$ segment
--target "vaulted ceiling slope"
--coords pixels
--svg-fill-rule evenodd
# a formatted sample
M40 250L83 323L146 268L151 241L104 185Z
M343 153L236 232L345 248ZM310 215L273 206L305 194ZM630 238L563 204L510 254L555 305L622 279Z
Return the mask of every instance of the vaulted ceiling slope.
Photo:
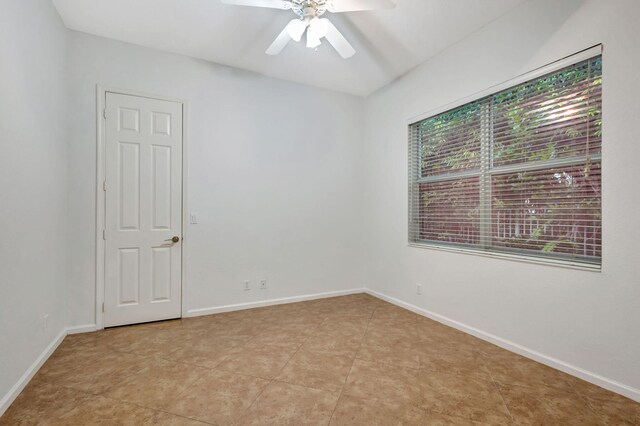
M215 0L53 0L66 26L71 29L143 46L185 55L239 68L278 78L366 97L447 47L464 38L526 0L398 0L396 9L330 15L331 19L358 51L354 57L344 61L325 41L317 52L306 48L303 43L290 43L279 56L267 56L265 50L284 27L295 16L289 11L227 5Z

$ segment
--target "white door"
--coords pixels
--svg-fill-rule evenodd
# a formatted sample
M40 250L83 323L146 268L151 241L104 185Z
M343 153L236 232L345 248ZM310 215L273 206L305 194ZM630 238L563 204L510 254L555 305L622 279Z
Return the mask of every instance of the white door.
M105 153L106 199L105 224L105 294L104 319L106 327L181 317L182 175L182 103L106 92Z

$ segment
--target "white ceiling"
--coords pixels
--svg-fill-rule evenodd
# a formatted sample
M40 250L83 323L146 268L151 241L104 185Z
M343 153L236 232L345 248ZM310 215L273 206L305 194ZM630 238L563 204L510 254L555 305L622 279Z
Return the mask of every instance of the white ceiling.
M289 21L295 17L291 11L225 5L218 0L53 0L66 26L71 29L148 47L195 57L283 79L365 96L384 86L426 60L438 52L464 38L526 0L399 0L396 9L327 15L355 47L358 54L344 61L325 41L317 53L302 44L291 42L279 56L267 56L264 51Z

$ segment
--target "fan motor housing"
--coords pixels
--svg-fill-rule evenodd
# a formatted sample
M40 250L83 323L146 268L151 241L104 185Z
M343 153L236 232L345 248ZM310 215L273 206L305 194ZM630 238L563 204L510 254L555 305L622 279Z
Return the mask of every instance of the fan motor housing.
M326 12L328 0L292 0L292 11L302 19L309 18L318 17L322 15Z

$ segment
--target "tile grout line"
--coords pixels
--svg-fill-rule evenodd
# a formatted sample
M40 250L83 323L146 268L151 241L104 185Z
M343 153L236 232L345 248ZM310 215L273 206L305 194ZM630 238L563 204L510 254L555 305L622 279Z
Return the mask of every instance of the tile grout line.
M274 382L281 383L285 383L290 385L318 391L330 393L331 391L324 389L317 388L297 383L291 383L284 380L278 380L277 376L272 379L269 382L265 387L267 387ZM280 373L284 370L291 360L302 348L308 339L309 340L311 338L313 333L310 333L304 341L300 345L296 351L279 372ZM316 326L315 330L319 330L327 321L328 319L326 316L321 323L317 326ZM336 401L336 407L334 407L334 412L337 407L337 403L342 393L342 389L344 388L344 383ZM260 396L259 394L254 400L251 405L247 410L248 411L253 404ZM366 333L368 327L366 327L362 334L363 338ZM354 354L351 366L352 367L356 359ZM373 316L374 309L369 317L369 322ZM348 376L351 370L351 367L349 372L345 378L345 383ZM333 411L332 414L333 417Z
M93 397L100 397L115 401L134 405L146 409L196 421L214 425L214 423L172 412L165 409L161 409L140 404L135 402L117 398L106 395L110 390L127 381L129 378L137 376L147 371L149 366L143 368L139 371L117 383L117 384L99 393L92 393L67 386L60 385L77 391L83 392ZM213 372L214 368L178 361L168 358L172 354L179 350L178 348L166 354L157 356L122 350L115 349L107 345L108 349L116 353L120 353L137 356L151 360L156 359L170 363L174 365L180 365L190 367L196 367ZM203 378L199 377L194 380L180 392L175 396L178 397L188 391L190 387L194 385ZM200 336L196 336L185 339L185 342L198 338L202 338L207 332L203 331ZM155 332L164 330L159 329L151 329ZM243 344L237 344L238 347Z
M347 383L348 379L351 374L353 367L357 358L357 355L361 348L369 328L370 324L375 312L378 308L376 306L373 310L370 316L362 336L361 342L356 351L353 359L348 373L346 376L343 384L337 399L336 404L329 419L328 425L330 425L334 416Z
M83 378L81 382L65 380L64 377L57 379L55 375L47 379L41 379L43 384L45 383L49 385L54 389L70 389L77 393L78 398L82 397L83 401L79 403L75 402L69 410L63 409L63 414L58 414L55 418L67 416L79 406L83 406L89 401L103 398L128 404L149 410L154 413L162 413L172 416L176 416L176 421L179 418L203 421L181 414L174 413L166 410L165 406L158 408L142 405L138 403L112 397L107 395L112 391L131 379L131 376L135 378L154 367L147 364L149 360L158 360L161 362L167 362L171 365L182 366L186 368L198 367L205 371L218 371L226 374L256 378L259 377L248 374L222 370L217 368L220 364L233 355L231 354L223 355L220 362L214 367L204 366L176 360L170 358L171 354L180 349L176 349L161 355L150 353L142 354L131 350L132 347L137 350L145 350L144 342L149 342L147 350L157 346L158 352L162 353L170 348L163 348L165 333L170 332L169 337L175 328L168 330L161 328L152 328L150 334L144 333L139 336L145 336L144 341L137 343L137 339L138 335L126 336L120 336L116 335L103 337L115 337L115 343L124 344L125 350L120 349L115 349L105 342L110 339L103 339L101 335L97 339L75 340L65 349L75 351L86 351L88 355L92 356L93 352L110 354L107 358L127 358L125 355L138 358L138 360L132 359L136 365L140 362L141 368L119 381L114 385L107 384L106 389L97 393L77 388L76 386L94 387ZM358 306L358 309L349 311L354 313L354 318L346 315L342 326L338 325L338 328L343 328L353 322L358 315L361 322L367 324L362 329L360 342L355 350L349 369L338 392L338 387L331 391L301 384L291 383L285 380L279 380L278 378L291 362L294 357L303 352L304 345L316 336L320 338L320 330L325 324L329 324L334 317L338 317L342 318L341 312L346 311L347 306L340 304L336 304L336 308L330 311L328 306L326 309L322 308L309 313L308 322L290 323L290 319L288 315L276 318L274 316L272 324L274 327L278 325L282 326L284 331L289 326L294 333L297 327L304 329L308 328L304 324L309 324L310 332L304 336L299 336L305 332L293 334L293 338L297 340L298 336L304 337L294 350L291 346L292 354L271 379L258 378L264 381L264 387L258 392L256 397L251 400L246 400L248 403L247 408L238 412L234 417L233 423L250 417L250 411L253 406L257 406L256 402L270 385L277 383L286 383L308 389L331 393L334 398L337 394L337 399L332 411L328 419L328 423L332 422L334 417L339 421L339 416L335 417L342 396L349 396L346 392L346 385L351 374L354 374L353 369L356 360L362 360L359 356L360 352L365 350L367 335L369 331L375 331L375 326L380 319L382 326L392 319L384 307L389 303L387 302L382 305L375 305ZM483 371L488 373L492 388L497 391L500 396L503 406L507 411L509 422L516 422L515 416L516 412L512 413L512 409L507 402L509 395L509 388L501 385L501 383L511 383L505 382L500 378L499 372L489 368L492 360L491 355L487 350L478 349L473 351L482 354L480 366L483 368L479 372ZM568 386L568 393L577 398L577 402L587 406L587 410L600 424L605 421L606 417L604 412L595 408L596 404L600 402L599 395L593 399L594 403L591 402L591 398L579 391L579 383L568 380L563 380ZM181 340L177 345L189 345L198 339L202 339L209 334L206 331L197 333L192 330L186 329L176 331L194 333L189 337ZM245 335L247 340L239 341L233 345L233 349L241 348L261 335L261 331L256 331L254 335L250 327ZM411 328L415 329L417 342L421 340L423 335L426 336L429 332L429 328L423 328L421 321L416 321L411 324ZM183 390L176 393L177 397L182 396L191 387L202 380L202 377L197 377ZM417 372L423 371L424 362L429 358L424 358L421 351L419 351ZM527 390L532 383L525 382L523 383L514 383L513 387ZM399 322L393 326L408 329L410 325ZM384 361L385 357L381 360L370 361L383 365L390 365ZM456 348L457 342L454 346L452 339L449 343L452 348ZM91 365L91 363L83 362L82 367ZM234 322L227 326L238 325L242 324ZM382 319L375 316L380 311ZM228 338L227 333L221 333L225 335L220 338ZM255 330L262 329L259 323ZM212 420L208 420L203 423L212 424L217 423L208 423ZM517 404L513 405L517 412ZM423 407L420 411L427 412ZM500 363L494 363L497 368ZM425 401L424 396L420 396L422 400ZM374 335L368 339L375 339ZM458 418L456 414L450 414L455 417ZM373 323L374 316L377 322ZM67 355L66 350L62 355ZM461 340L460 344L466 343ZM457 374L463 376L462 372ZM465 417L459 417L463 419L468 419ZM264 411L264 406L260 408ZM157 337L153 336L158 333ZM411 367L403 367L407 369ZM328 414L328 410L324 412ZM499 411L499 404L497 407Z
M245 346L252 340L259 335L261 330L258 330L245 341L234 344L229 348L229 353L223 356L221 360L213 367L205 366L187 362L179 362L187 365L191 365L212 370L220 371L224 372L226 370L219 370L218 367L223 363L230 357L232 356L232 351L239 349ZM207 331L202 331L200 338L207 334ZM171 352L171 354L178 352L179 348ZM177 361L165 358L161 358L170 361L175 362ZM216 324L223 327L229 324ZM256 376L247 375L250 377L254 377ZM214 316L218 314L213 314L210 316Z
M50 386L57 388L69 389L82 394L87 397L87 399L79 403L63 413L55 417L53 420L59 420L63 417L84 404L88 401L98 398L102 398L120 403L130 404L140 408L172 415L174 416L202 422L210 425L211 423L175 413L160 409L139 404L135 402L120 399L104 395L108 390L98 393L93 393L75 388L70 386L55 384L45 381Z
M222 359L214 368L206 367L188 363L178 362L160 357L162 359L178 365L196 366L211 371L215 371L233 375L236 374L243 376L265 380L264 378L251 375L225 371L216 368L221 364L232 354L229 354ZM213 424L201 420L173 413L169 411L161 410L152 407L148 407L131 402L99 395L100 396L118 401L129 403L145 408L163 412L173 415L177 415L181 417L203 422L209 424ZM245 415L268 386L275 381L275 376L273 379L269 379L269 381L247 408L238 418L238 419ZM247 344L261 333L259 331L246 341L233 346L234 349L240 348L247 345ZM178 397L187 391L189 388L202 379L203 378L198 378L176 396ZM287 362L283 368L283 369L295 355L310 336L310 334L296 350L296 351ZM135 374L135 376L143 372L141 371ZM141 356L149 357L150 356L135 354ZM206 334L206 331L201 334Z
M318 330L327 320L326 316L321 323L311 332L313 333L309 333L304 340L298 347L294 353L289 359L285 365L278 372L279 375L286 367L293 358L300 350L306 342L307 342L314 332ZM277 375L274 378L275 381L275 378Z
M79 406L81 406L87 400L94 398L99 395L92 394L88 392L79 390L77 389L62 385L53 384L49 382L44 382L51 386L58 388L70 389L76 392L84 394L87 398L86 400L79 403L75 405L71 408L60 415L56 416L54 420L58 420L67 414L71 412ZM0 420L1 418L3 416L0 416ZM15 399L14 402L15 404Z
M172 359L168 359L166 355L156 356L148 354L142 354L134 351L128 350L117 349L107 345L108 349L116 353L122 353L148 359L158 359L163 360L175 365L194 365L194 364L187 363L176 361ZM68 386L59 385L94 396L104 396L111 389L117 385L98 393L94 393ZM313 333L310 333L302 343L298 347L293 355L292 355L283 368L283 370L308 339L312 337ZM233 348L241 347L260 334L257 332L253 336L246 341L235 346ZM211 368L211 367L195 365L195 366L210 370L223 371L216 368L218 366ZM369 316L368 324L370 323L377 309L375 307ZM149 368L142 368L132 376L138 376ZM327 322L327 318L324 318L322 322L315 328L317 330L325 323ZM153 332L163 332L163 329L156 328L152 328ZM368 329L368 325L363 332L363 336L365 335ZM131 402L114 398L113 399L124 402L131 403ZM274 378L269 381L270 385L276 379ZM262 377L247 375L250 377L256 377L262 379ZM196 379L192 384L197 382L200 379ZM352 367L355 360L355 356L352 362ZM218 365L225 361L223 359ZM362 340L359 347L359 349L362 345ZM123 379L122 382L126 381L128 379ZM205 335L204 331L200 334ZM180 393L180 394L184 393L186 390ZM175 350L170 353L173 353L177 350ZM151 407L144 407L149 408L154 409ZM188 340L194 339L194 337Z
M422 419L423 423L427 419L429 412L425 403L422 381L420 379L420 375L424 369L422 368L423 362L423 352L421 334L421 328L419 322L419 316L417 316L415 322L416 340L418 347L418 368L417 370L420 393L420 399L421 405L419 408L422 413Z
M86 402L86 401L98 398L104 398L122 403L123 402L154 411L162 411L157 409L140 405L133 402L121 400L114 398L108 397L103 394L109 390L107 389L98 393L94 393L84 390L76 388L75 387L62 384L53 383L45 379L41 379L44 383L55 388L60 389L68 389L83 395L87 398L87 399L75 405L68 410L56 416L53 420L58 420L71 412ZM174 414L166 412L168 414ZM138 373L133 374L137 375Z
M568 384L575 394L577 394L580 399L586 404L588 408L595 416L599 416L599 411L594 408L589 398L581 393L574 385L571 381L567 381Z
M500 396L502 402L510 417L512 422L515 422L515 418L511 412L511 410L508 405L501 389L498 382L495 379L490 369L485 362L483 366L484 368L488 373L491 380L493 386L497 391Z
M115 398L102 395L95 395L97 396L119 402L123 402L129 404L134 405L141 408L148 409L153 411L167 414L178 417L196 421L215 426L215 423L211 423L207 421L202 420L180 414L175 413L162 409L160 409L143 405L134 402L122 400ZM182 394L183 392L179 393Z
M314 333L310 333L305 339L299 346L294 353L289 359L285 365L274 376L264 387L257 395L241 415L238 416L238 420L249 413L251 409L255 403L269 386L276 380L275 378L284 370L291 360L298 352L310 337ZM326 317L320 324L317 328L319 328L326 321Z

